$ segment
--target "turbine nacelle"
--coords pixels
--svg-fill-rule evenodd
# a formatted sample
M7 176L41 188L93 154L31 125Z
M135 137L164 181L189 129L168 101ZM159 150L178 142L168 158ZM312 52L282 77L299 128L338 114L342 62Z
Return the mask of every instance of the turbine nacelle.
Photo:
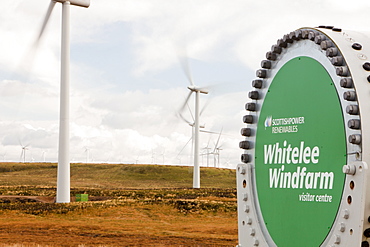
M192 123L188 122L189 126L194 127L195 125L195 123ZM205 128L205 124L201 125L199 125L199 128Z
M207 89L205 88L198 87L193 85L186 87L193 92L199 92L204 94L208 94L209 93Z
M71 5L80 6L80 7L84 7L88 8L90 5L90 0L53 0L51 1L63 3L66 2L70 2Z

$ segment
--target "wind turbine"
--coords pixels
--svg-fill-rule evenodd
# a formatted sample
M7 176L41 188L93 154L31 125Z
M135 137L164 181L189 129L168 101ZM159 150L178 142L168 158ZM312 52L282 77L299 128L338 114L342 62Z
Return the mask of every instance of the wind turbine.
M155 162L155 154L156 154L153 150L152 148L152 157L151 155L152 160L152 164L156 163Z
M180 160L180 165L181 163L181 158L179 158L181 153L182 153L184 149L185 149L189 142L193 140L193 132L192 130L192 135L186 143L182 148L176 157L176 159Z
M219 136L216 143L215 142L215 147L212 153L214 156L214 167L216 167L216 157L217 155L218 167L219 165L219 157L220 151L221 149L222 151L221 146L218 146L220 138L222 134L223 128L222 128L219 134Z
M216 149L215 156L215 158L217 154L217 165L219 169L220 166L220 150L222 150L222 148L221 147L217 147ZM216 163L214 166L216 167ZM216 157L215 160L216 162Z
M210 152L208 151L212 148L209 147L209 144L211 139L211 135L208 141L207 146L202 149L205 150L205 153L203 153L203 157L205 155L207 155L207 167L209 167L209 156Z
M43 162L46 162L46 152L44 149L42 152L42 158Z
M21 161L23 158L23 163L25 163L26 157L26 150L28 150L28 145L25 146L21 145L22 151L20 157Z
M180 109L179 114L180 117L187 122L185 118L182 116L182 112L188 103L190 98L193 93L195 94L195 101L194 122L194 156L193 179L193 188L200 188L200 177L199 154L199 127L200 129L199 122L200 115L199 108L199 101L200 93L208 94L208 90L205 88L196 86L193 81L187 61L187 60L183 59L181 60L183 69L188 80L191 85L187 87L190 91L184 103Z
M85 151L84 151L86 154L86 163L89 163L90 153L90 149L87 147L85 147Z
M165 150L164 148L162 153L161 153L163 164L164 166L165 160Z
M21 140L19 138L18 140L19 144L22 150L21 153L20 157L20 161L24 160L23 161L23 163L25 163L26 157L26 150L28 150L28 146L31 144L29 142L27 145L23 145Z
M38 43L43 34L54 7L57 2L62 3L62 29L61 52L61 69L60 110L59 133L58 169L57 180L57 190L56 203L70 203L70 168L69 145L69 97L70 71L69 67L70 55L70 5L89 8L90 4L90 0L51 0L43 23L37 41Z

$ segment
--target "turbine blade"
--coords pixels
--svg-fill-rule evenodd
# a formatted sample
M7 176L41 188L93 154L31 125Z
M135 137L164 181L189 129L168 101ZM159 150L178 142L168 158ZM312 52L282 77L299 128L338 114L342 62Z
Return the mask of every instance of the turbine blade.
M182 113L184 109L187 105L187 101L188 103L190 96L191 98L191 94L194 92L192 91L191 90L185 100L185 101L181 107L178 112L178 115L181 119L189 124L191 124L191 122L184 118L184 115L183 117Z
M186 147L188 144L192 139L192 136L186 143L182 149L181 150L176 157L177 158L182 152Z
M34 62L37 52L40 41L43 35L54 7L56 3L55 1L51 0L47 11L40 30L36 37L35 41L34 42L28 51L23 56L18 66L19 67L21 72L25 74L28 78L29 76L30 71L32 71Z
M221 134L223 136L227 136L235 138L237 138L239 137L234 135L228 134L217 132L206 130L204 130L200 129L200 133L201 132L212 134L216 134L219 135Z
M206 148L207 148L207 152L210 152L208 151L210 140L211 140L211 136L210 134L209 138Z
M218 146L219 141L223 130L223 126L220 132L219 136L215 145L214 152L215 152Z
M217 132L216 132L205 130L200 129L199 131L202 132L212 134L218 134L218 135L221 133Z
M192 123L183 117L183 116L180 112L179 116L182 120L190 125L194 124Z
M194 92L192 91L190 91L184 102L179 111L181 113L184 109L186 107L187 103L188 102L190 98L192 93Z
M202 108L200 112L200 117L204 111L208 106L210 103L210 99L208 99Z
M194 86L194 82L193 81L191 72L189 64L188 57L186 56L181 56L180 58L179 56L179 60L183 71L189 82L191 86Z
M38 36L37 39L36 43L38 43L42 36L48 23L50 17L54 7L56 3L52 0L51 0L46 14L40 31Z
M192 118L193 122L195 122L195 120L192 112L190 108L188 103L186 104Z
M188 42L186 37L183 38L183 39L176 43L175 47L175 51L179 62L183 71L191 86L194 86L194 81L193 83L192 75L189 64L189 59L188 50L187 48L189 47Z

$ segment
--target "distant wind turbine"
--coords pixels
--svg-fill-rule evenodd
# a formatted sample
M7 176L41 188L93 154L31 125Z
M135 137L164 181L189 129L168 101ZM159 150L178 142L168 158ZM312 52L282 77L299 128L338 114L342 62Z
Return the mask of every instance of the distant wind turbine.
M220 145L219 147L219 144L220 138L222 134L223 128L222 128L219 134L219 136L216 143L215 142L215 147L212 153L214 156L214 167L216 167L216 161L217 159L218 166L219 168L219 158L220 150L222 150Z
M21 152L20 159L21 163L23 160L23 163L25 163L26 157L26 150L28 150L28 146L31 144L29 142L27 145L23 145L22 141L19 138L18 140L19 144L22 150Z
M214 162L214 167L216 167L216 159L217 161L217 166L219 169L220 165L220 150L222 150L222 149L221 147L217 147L215 152L214 153L214 160L215 164Z
M28 148L26 148L30 145L29 144L25 146L21 145L22 151L20 157L21 161L22 159L24 164L25 163L26 157L26 150L28 150Z
M73 5L86 8L90 6L90 0L51 0L40 32L38 36L37 43L39 42L47 25L54 7L57 2L62 3L62 30L61 53L61 76L60 109L59 136L58 168L57 181L57 188L56 203L70 203L70 167L69 144L69 97L70 71L69 67L70 57L70 5Z
M187 105L190 98L193 93L195 94L195 100L194 123L194 135L193 139L194 145L194 156L193 179L193 188L200 188L200 177L199 154L199 127L200 129L199 120L200 116L199 105L199 99L200 93L208 94L208 89L201 87L196 86L193 81L187 59L185 56L180 61L185 74L190 84L191 85L187 87L190 91L188 95L179 112L179 116L185 121L189 123L183 116L182 113Z
M88 163L90 158L90 149L87 147L85 147L85 151L84 151L86 154L86 163Z
M44 149L42 152L42 159L44 163L46 160L46 152Z
M155 162L155 154L156 154L152 149L152 157L151 155L152 160L152 164L156 163Z
M163 163L164 166L165 160L165 150L164 148L161 154Z
M209 167L209 154L210 154L209 150L211 149L209 146L210 141L211 139L211 135L208 141L207 146L202 149L206 151L202 154L203 156L206 155L207 157L207 167Z

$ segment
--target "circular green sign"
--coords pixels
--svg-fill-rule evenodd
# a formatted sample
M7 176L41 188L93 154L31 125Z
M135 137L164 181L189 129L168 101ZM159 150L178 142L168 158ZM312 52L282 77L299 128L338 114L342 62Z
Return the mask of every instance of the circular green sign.
M255 169L257 194L262 216L271 237L277 246L290 247L302 246L305 242L312 246L319 246L325 239L331 228L337 214L341 198L345 176L342 171L342 167L346 162L346 144L345 129L341 107L334 83L325 68L315 59L307 57L297 57L287 62L282 66L273 79L264 99L259 118L256 136L255 159Z

